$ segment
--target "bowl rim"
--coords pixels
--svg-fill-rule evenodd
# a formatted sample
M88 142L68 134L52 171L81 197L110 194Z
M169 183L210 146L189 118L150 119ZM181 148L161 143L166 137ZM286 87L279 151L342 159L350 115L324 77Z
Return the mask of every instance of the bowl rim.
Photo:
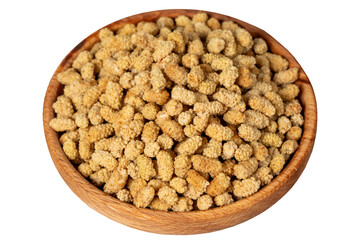
M254 38L260 36L266 40L270 49L274 53L282 52L281 55L285 57L290 63L290 67L297 67L300 69L299 74L299 80L295 83L301 88L300 97L300 101L303 107L304 122L303 129L303 134L298 148L284 169L268 184L252 195L225 206L212 208L204 211L198 210L186 212L168 212L136 207L132 204L123 202L112 196L105 193L93 185L78 172L62 151L57 132L51 129L49 122L55 115L51 107L53 102L62 90L61 84L57 82L56 75L70 66L72 62L79 52L92 46L98 39L97 34L103 27L91 34L70 51L58 66L49 83L44 101L43 112L43 121L44 131L50 154L55 165L61 176L76 195L92 208L105 215L101 210L105 205L110 208L114 208L114 212L123 211L132 214L139 211L141 215L166 216L187 219L190 223L192 219L213 219L225 216L236 219L236 215L248 214L247 210L266 200L271 203L263 209L259 209L259 212L252 216L248 217L245 221L255 216L264 211L276 202L292 187L299 177L304 169L311 153L315 140L317 124L317 108L315 95L309 79L300 65L285 47L284 47L266 32L252 25L232 17L217 13L201 10L179 9L167 9L141 13L124 18L104 26L113 30L123 25L130 20L138 22L142 20L152 19L156 19L161 16L175 17L179 15L184 15L191 16L199 12L203 12L207 13L209 17L214 17L221 21L230 20L235 22L250 32ZM100 206L93 206L94 203L89 204L89 198L94 198L101 199ZM83 191L89 192L89 196L80 196L79 189L84 187L89 189ZM118 216L107 216L110 218L123 224L127 225L127 223L118 219ZM274 197L271 195L275 193L279 194ZM69 181L74 182L71 185ZM139 228L139 229L150 231L145 229ZM153 232L157 232L155 228Z

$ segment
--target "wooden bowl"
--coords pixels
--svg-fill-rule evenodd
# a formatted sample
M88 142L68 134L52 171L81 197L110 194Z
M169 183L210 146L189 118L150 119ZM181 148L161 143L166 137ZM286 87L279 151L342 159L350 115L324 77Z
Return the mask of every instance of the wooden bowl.
M201 11L219 20L230 20L238 24L251 33L253 37L261 37L266 40L271 51L285 57L290 63L290 67L296 67L300 69L299 79L296 83L300 88L300 100L303 107L305 118L303 133L299 147L292 158L282 172L267 185L250 197L237 201L229 205L204 211L178 212L167 212L138 208L131 204L123 202L103 192L90 183L77 171L64 154L60 145L57 133L49 127L49 121L55 116L52 106L58 95L62 93L63 88L56 78L57 73L69 68L77 55L82 51L90 48L99 40L97 31L89 36L75 47L64 59L58 67L50 81L45 97L43 109L43 122L46 139L51 156L55 165L63 179L76 195L92 208L102 214L115 221L134 228L150 232L165 234L196 234L219 230L239 224L259 214L267 209L280 199L294 184L300 176L306 165L313 148L317 125L317 112L316 101L313 89L307 76L295 58L279 43L272 37L264 31L247 23L231 17L211 12ZM142 13L119 20L106 26L114 31L129 23L137 23L141 21L156 21L160 16L176 17L180 15L192 16L199 11L179 9L180 10L165 10Z

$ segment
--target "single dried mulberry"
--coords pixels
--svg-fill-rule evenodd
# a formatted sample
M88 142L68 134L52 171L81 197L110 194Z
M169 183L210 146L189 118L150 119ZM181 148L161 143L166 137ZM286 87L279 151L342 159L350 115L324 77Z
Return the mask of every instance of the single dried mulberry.
M284 84L291 83L295 82L298 78L298 73L299 69L297 68L289 68L291 69L281 71L277 73L274 75L274 79L275 83L280 84ZM271 63L271 60L270 61Z
M213 204L213 198L212 200L211 196L207 195L204 195L200 196L197 200L197 206L199 210L206 210L210 208Z
M260 180L260 185L263 186L269 184L273 178L273 175L271 173L271 168L267 167L260 167L255 173L254 175L256 179Z
M223 206L233 203L234 201L230 193L224 192L226 193L224 193L220 195L218 195L214 197L214 201L217 207L218 206Z
M257 192L260 187L260 181L255 179L253 176L252 178L241 180L243 181L238 180L234 180L233 182L234 190L233 192L236 197L241 198L247 197L252 195L256 192Z
M198 148L202 145L202 138L199 136L194 136L186 139L182 142L176 145L178 146L175 147L175 151L181 155L191 155L195 153Z
M242 123L238 129L238 133L241 138L248 142L251 142L259 140L261 136L261 132L257 128L244 123L243 125Z
M172 188L168 186L163 186L165 187L160 188L158 192L159 199L165 201L171 206L175 204L178 200L178 196L175 190Z
M119 169L121 170L116 170L112 171L110 177L104 186L104 192L110 194L114 194L118 192L119 190L123 189L126 184L128 176L126 169Z
M231 178L223 173L219 173L210 183L207 187L206 193L213 197L217 196L224 193L230 185L231 184L230 179Z
M118 162L109 152L105 151L97 150L99 151L95 151L92 155L91 158L94 162L95 163L100 165L111 171L115 169L117 167L118 163Z
M203 155L210 158L217 158L221 155L222 151L222 143L214 139L211 139L206 145L204 149L203 150ZM200 138L201 140L201 137Z
M175 157L174 162L174 172L176 176L183 178L185 177L188 171L192 166L192 164L189 156L187 155L179 155Z
M205 173L209 173L214 176L215 176L222 171L222 164L218 159L214 158L210 158L205 156L199 155L195 155L191 156L191 161L194 169L200 172Z
M171 187L175 190L176 190L177 193L182 194L186 191L187 191L187 183L185 179L179 177L175 177L171 179L170 183L170 187Z
M253 109L258 111L264 114L269 117L275 115L276 111L275 107L274 107L270 101L263 97L259 96L252 96L248 101L249 106Z
M144 186L145 187L141 188L134 198L134 204L135 206L144 208L150 205L150 204L154 197L155 193L155 191L152 187Z
M278 93L284 101L290 101L296 98L298 95L300 91L299 87L297 85L293 84L287 84L281 89L280 89Z
M159 179L163 180L164 181L170 181L174 172L174 163L173 156L170 151L160 150L156 156L157 175Z
M75 130L77 126L76 127L75 121L69 118L52 118L49 123L50 127L54 129L54 130L58 132L69 131Z
M70 160L74 161L78 160L79 154L76 144L73 140L69 139L68 140L64 142L63 146L63 150L65 154Z
M281 146L281 154L286 155L290 155L294 153L298 147L299 146L297 142L298 141L292 140L286 140Z
M268 127L270 123L269 120L269 118L265 115L257 111L253 110L247 110L246 112L245 110L246 119L245 123L251 126L253 126L259 129L262 129Z
M193 203L192 199L185 197L180 197L178 200L178 202L172 206L172 210L176 212L184 212L191 211L193 208Z
M261 140L261 142L265 145L269 147L280 147L282 143L282 139L281 138L278 134L274 133L270 133L266 132L262 135Z
M183 103L183 104L190 105L190 106L195 104L197 99L196 98L196 94L192 91L188 90L183 87L179 85L175 85L177 86L174 86L171 92L171 97L174 99L179 101Z
M205 131L205 133L206 135L219 141L226 141L231 140L231 139L234 135L233 131L230 128L222 126L223 125L217 124L209 124Z
M209 184L209 182L195 170L189 170L187 173L186 177L186 181L197 191L202 193L205 192L206 188Z
M280 154L276 154L272 159L269 165L269 166L274 174L277 175L278 175L283 168L285 164L285 159L284 155Z
M181 85L185 85L187 82L187 75L188 73L186 69L177 65L173 64L169 64L165 67L164 71L168 78L177 84Z
M68 118L72 116L74 112L73 106L71 101L70 98L67 97L63 95L61 96L59 96L56 101L52 106L54 110L57 115L57 117Z
M258 160L255 158L253 157L249 159L250 160L240 162L234 166L234 175L239 179L246 179L248 178L257 170L258 166Z
M139 176L143 179L147 181L149 181L151 178L156 176L156 172L151 159L143 155L139 155L136 159L136 162L139 169Z

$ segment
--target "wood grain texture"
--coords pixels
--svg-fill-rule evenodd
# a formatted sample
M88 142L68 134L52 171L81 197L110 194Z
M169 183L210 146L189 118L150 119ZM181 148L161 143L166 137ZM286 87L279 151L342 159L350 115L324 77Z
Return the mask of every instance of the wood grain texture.
M307 76L297 61L285 48L266 32L252 25L231 17L211 12L202 11L213 17L223 21L230 20L235 22L250 32L253 37L261 37L266 40L271 51L281 55L288 59L291 67L296 67L300 68L299 80L295 83L301 88L300 99L304 110L305 121L300 145L293 157L281 173L269 184L253 195L229 205L204 211L196 211L181 213L156 211L148 209L140 209L130 204L122 202L111 196L106 194L91 184L73 167L64 154L58 139L58 134L49 127L49 121L55 116L52 106L58 95L62 93L62 85L56 80L56 75L70 66L77 55L82 51L91 48L99 39L97 35L98 31L92 34L79 44L64 58L51 79L45 97L43 109L43 122L46 139L51 156L55 165L63 179L77 196L93 209L115 221L134 228L150 232L165 234L194 234L215 231L239 224L259 214L267 209L280 199L295 183L305 168L313 148L317 125L317 112L316 101L313 89ZM154 21L161 16L176 17L180 15L185 15L192 17L199 10L189 10L180 9L176 10L166 10L143 13L125 18L105 26L115 31L128 23L136 23L140 21Z

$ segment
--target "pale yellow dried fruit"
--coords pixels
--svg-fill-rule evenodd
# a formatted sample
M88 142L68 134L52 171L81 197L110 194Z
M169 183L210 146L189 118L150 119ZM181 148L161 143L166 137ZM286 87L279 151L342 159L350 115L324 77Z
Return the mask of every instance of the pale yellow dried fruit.
M73 163L81 174L97 187L123 201L139 207L162 211L178 211L205 210L218 206L224 206L242 198L250 196L269 183L279 174L299 146L305 120L302 114L302 107L299 101L300 87L294 83L299 77L299 68L289 68L289 61L281 56L270 52L266 41L261 38L253 38L249 32L232 21L220 21L198 11L193 17L179 16L175 19L168 17L161 17L152 22L141 21L136 24L126 24L116 31L105 28L98 31L99 42L76 55L71 67L57 75L57 80L64 85L64 94L58 97L52 105L56 117L48 123L60 136L59 141L67 158Z

